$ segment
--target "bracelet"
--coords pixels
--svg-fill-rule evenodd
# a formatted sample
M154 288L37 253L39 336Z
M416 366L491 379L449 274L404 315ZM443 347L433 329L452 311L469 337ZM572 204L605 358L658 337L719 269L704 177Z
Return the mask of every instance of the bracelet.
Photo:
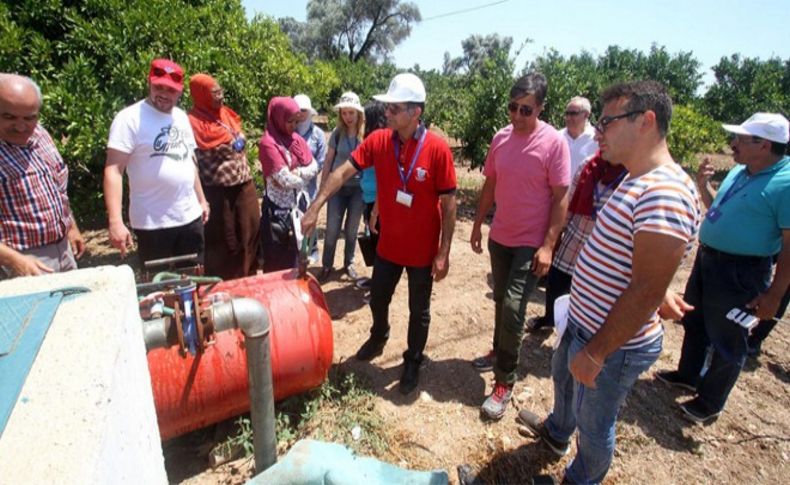
M598 362L588 351L586 347L582 349L587 358L595 364L598 368L602 368L603 364Z

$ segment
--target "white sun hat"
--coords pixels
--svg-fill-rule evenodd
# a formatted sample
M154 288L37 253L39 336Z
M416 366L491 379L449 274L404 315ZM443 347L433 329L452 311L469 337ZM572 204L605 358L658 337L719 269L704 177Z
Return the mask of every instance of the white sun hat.
M390 83L387 93L373 96L375 100L386 103L400 103L405 102L424 103L426 98L426 92L422 81L415 75L411 73L403 73L395 76Z
M722 126L725 131L740 135L754 136L782 144L787 144L790 139L790 124L786 118L780 114L770 113L756 113L739 125L735 125L723 124Z
M300 109L301 110L305 110L309 111L313 115L318 115L317 111L312 107L311 99L307 95L303 94L299 94L293 97Z
M338 103L333 107L337 112L341 109L354 109L360 112L360 113L364 113L364 109L361 104L358 95L353 92L349 91L343 93Z

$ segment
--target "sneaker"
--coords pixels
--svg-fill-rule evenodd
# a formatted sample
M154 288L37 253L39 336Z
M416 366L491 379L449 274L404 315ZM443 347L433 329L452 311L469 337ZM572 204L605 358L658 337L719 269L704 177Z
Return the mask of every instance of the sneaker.
M553 327L553 325L549 324L548 319L544 316L542 317L532 317L527 320L526 326L528 331L533 332L538 331L542 329L549 329Z
M327 268L325 267L320 270L320 271L317 278L318 282L322 284L328 281L331 274L331 268Z
M356 354L356 359L362 361L369 361L383 353L383 350L386 344L386 340L377 340L372 337L370 337L359 349Z
M355 282L355 286L360 289L365 290L369 290L371 286L371 279L366 277L359 277Z
M494 350L491 350L490 352L483 356L476 358L472 361L472 366L480 372L485 372L492 371L496 358L496 354Z
M481 412L485 414L488 418L496 420L501 419L505 413L512 394L512 385L496 382L493 390L481 407Z
M411 393L416 388L418 384L419 370L421 362L409 359L404 359L404 366L401 379L399 383L399 392L404 395Z
M712 411L697 397L679 405L684 414L684 417L695 423L702 424L706 424L715 420L721 413L721 411Z
M655 373L655 377L660 381L665 383L671 386L680 388L692 392L696 392L696 386L689 382L681 378L678 371L661 371Z
M570 442L557 440L551 437L545 426L545 421L535 414L523 408L518 414L517 418L517 422L522 425L535 437L543 441L556 455L561 457L566 455L569 451L570 447Z
M349 265L344 268L345 273L351 280L355 281L359 279L360 278L354 267Z

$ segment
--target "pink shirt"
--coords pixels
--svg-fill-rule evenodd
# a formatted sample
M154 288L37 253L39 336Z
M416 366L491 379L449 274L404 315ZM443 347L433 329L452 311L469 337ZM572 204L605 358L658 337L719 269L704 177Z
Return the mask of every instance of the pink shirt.
M490 232L490 238L500 244L510 247L528 246L537 248L542 245L549 226L553 187L570 185L570 158L568 146L556 129L545 122L539 121L536 129L528 135L514 133L512 125L506 126L494 136L485 162L484 175L495 180L495 194L496 210Z

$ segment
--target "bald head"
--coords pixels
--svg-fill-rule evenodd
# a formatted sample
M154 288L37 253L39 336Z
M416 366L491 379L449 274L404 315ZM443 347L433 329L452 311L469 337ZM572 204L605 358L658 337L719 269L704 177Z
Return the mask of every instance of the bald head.
M14 74L0 74L0 139L8 143L19 145L25 145L33 133L38 122L40 109L42 101L40 89L33 80L27 77Z

